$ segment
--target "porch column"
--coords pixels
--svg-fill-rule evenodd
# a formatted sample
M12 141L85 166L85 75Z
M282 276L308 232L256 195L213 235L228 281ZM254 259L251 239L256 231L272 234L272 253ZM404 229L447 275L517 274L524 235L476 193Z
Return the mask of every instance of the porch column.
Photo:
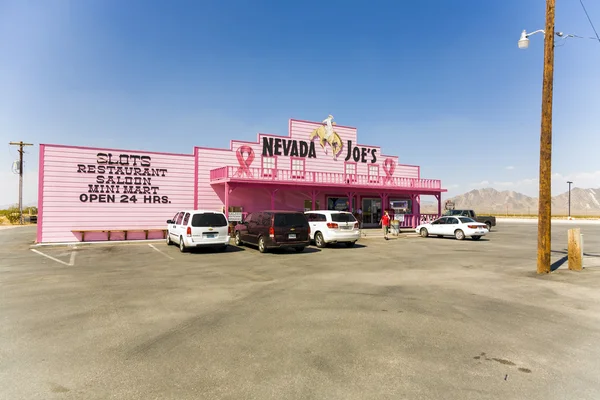
M312 190L311 193L311 206L312 210L316 210L316 198L319 193L318 191L314 190Z
M413 205L413 214L415 217L415 225L412 227L415 227L420 224L421 219L420 204L420 195L416 194L412 196L414 196Z
M225 184L225 194L224 198L225 208L225 214L227 219L229 218L228 214L229 204L229 190L230 192L229 184L227 181Z
M347 195L350 207L350 212L354 213L354 208L353 204L354 198L356 194L355 192L347 192Z
M435 196L438 201L438 215L439 217L442 213L441 212L442 207L441 202L441 192L440 194L436 194Z
M382 215L384 214L385 210L389 208L388 202L389 194L385 193L381 193L380 195L382 203Z

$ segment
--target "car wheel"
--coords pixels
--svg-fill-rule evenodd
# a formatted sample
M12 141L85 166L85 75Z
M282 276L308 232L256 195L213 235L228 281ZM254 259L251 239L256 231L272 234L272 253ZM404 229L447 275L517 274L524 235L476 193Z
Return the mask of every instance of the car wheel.
M315 236L315 243L317 247L322 248L326 247L326 244L324 240L323 236L321 232L316 232L314 238Z
M234 242L236 246L241 246L242 244L241 237L239 232L236 232Z
M167 232L166 239L166 245L168 246L174 243L171 241L169 232Z
M481 238L481 236L475 235L477 236L472 236L472 239L475 240L480 240Z
M428 232L426 228L421 228L420 233L421 237L425 238L428 237Z
M354 246L356 242L354 241L350 242L346 242L346 246L348 247L352 247Z
M186 247L184 242L183 237L180 237L179 248L181 252L185 252L186 251Z
M459 229L455 231L455 238L458 240L463 240L465 237L465 235L463 231Z
M266 249L265 246L265 242L263 237L260 237L258 241L258 249L260 253L265 253Z
M490 231L491 233L492 227L492 226L490 222L486 222L486 227L487 225L488 231Z
M304 246L300 246L302 247L297 247L294 249L298 252L303 252L305 248Z

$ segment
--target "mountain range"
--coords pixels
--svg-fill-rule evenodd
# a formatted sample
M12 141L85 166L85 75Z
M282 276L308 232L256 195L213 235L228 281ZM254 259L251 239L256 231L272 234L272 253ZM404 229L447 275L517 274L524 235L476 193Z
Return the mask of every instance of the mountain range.
M454 203L456 209L473 209L477 214L508 215L532 215L538 213L538 198L529 196L513 191L498 191L492 188L485 188L471 191L448 199ZM572 188L571 193L571 216L600 216L600 188L592 189ZM569 193L566 192L552 197L552 215L568 215ZM421 213L437 211L437 203L427 202L422 204Z

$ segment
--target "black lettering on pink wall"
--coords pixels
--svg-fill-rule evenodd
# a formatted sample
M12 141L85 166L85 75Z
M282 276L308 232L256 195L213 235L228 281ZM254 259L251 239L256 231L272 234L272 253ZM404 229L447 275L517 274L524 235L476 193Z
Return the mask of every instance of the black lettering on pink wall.
M163 168L152 168L151 157L146 155L101 153L96 154L96 164L77 164L77 173L96 174L94 184L89 184L87 193L79 195L80 202L91 203L113 203L117 202L114 194L121 194L118 203L143 203L170 204L169 196L159 196L160 187L153 181L153 177L166 177L167 169ZM139 198L135 195L147 195Z

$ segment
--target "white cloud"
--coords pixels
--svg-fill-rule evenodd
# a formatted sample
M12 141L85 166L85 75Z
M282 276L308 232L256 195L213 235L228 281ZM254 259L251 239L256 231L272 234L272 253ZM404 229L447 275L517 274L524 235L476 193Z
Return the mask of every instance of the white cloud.
M513 170L516 168L513 166L508 166L504 169L509 170Z

